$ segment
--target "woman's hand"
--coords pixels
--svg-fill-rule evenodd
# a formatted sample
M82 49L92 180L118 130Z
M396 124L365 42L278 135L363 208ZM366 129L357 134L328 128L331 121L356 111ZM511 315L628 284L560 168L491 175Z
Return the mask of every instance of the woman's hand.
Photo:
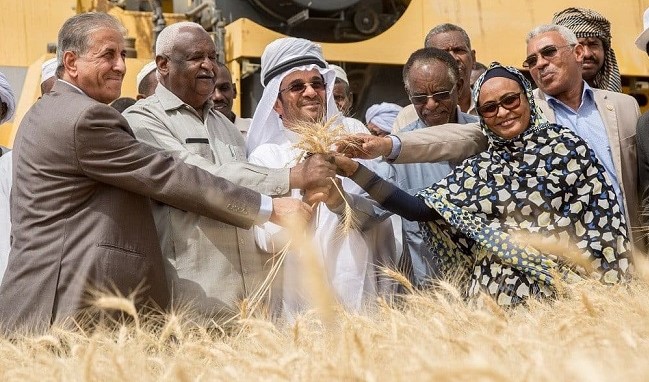
M358 168L359 164L355 161L341 154L337 154L334 158L335 159L335 163L337 167L337 173L342 176L348 177L354 174Z

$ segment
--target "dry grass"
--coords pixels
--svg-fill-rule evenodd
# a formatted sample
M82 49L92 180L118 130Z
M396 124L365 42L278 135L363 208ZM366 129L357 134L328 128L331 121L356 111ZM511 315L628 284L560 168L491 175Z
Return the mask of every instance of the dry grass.
M341 121L340 115L336 115L323 122L315 121L298 121L291 124L289 128L300 136L300 140L294 144L294 147L301 150L305 153L312 154L326 154L330 155L335 145L341 144L352 145L358 145L347 131ZM343 196L344 211L341 215L340 233L344 234L357 227L357 220L351 207L345 198L342 190L335 181L331 180L336 191Z
M108 381L135 380L147 381L170 380L391 380L542 381L573 380L578 381L645 380L649 369L646 357L649 351L649 285L643 279L626 286L606 287L594 282L568 286L567 293L556 301L531 301L527 306L505 311L486 298L474 303L466 303L452 283L442 283L436 291L410 293L391 305L380 298L374 308L362 315L351 315L336 309L325 316L334 322L327 325L317 311L307 313L288 327L262 320L249 318L240 320L228 335L196 325L189 314L168 314L164 321L142 317L128 324L100 327L91 334L55 328L42 335L0 341L0 380L95 380ZM110 301L110 306L128 306L130 302Z

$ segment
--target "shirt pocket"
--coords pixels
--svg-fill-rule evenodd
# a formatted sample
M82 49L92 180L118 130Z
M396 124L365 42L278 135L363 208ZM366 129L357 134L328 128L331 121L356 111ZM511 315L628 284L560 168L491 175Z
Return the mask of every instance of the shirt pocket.
M214 165L215 159L209 140L206 138L187 138L185 141L184 146L187 151L192 154L197 155L207 160Z

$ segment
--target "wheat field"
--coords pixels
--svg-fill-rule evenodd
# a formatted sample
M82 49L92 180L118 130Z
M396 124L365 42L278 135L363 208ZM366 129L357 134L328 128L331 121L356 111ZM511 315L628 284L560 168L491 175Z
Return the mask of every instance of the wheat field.
M530 301L526 306L504 310L487 298L466 302L453 284L444 282L433 290L406 294L389 303L381 299L364 314L349 314L336 308L308 312L290 325L257 318L240 319L225 331L197 325L189 313L171 313L162 317L140 316L118 325L101 325L91 333L54 327L47 334L2 339L0 345L0 380L7 381L159 381L278 380L309 381L335 380L383 381L444 380L457 381L583 381L645 381L649 372L649 286L647 282L647 263L640 258L637 278L627 285L607 287L593 281L566 287L555 301ZM106 297L103 306L121 309L127 316L134 315L130 300Z

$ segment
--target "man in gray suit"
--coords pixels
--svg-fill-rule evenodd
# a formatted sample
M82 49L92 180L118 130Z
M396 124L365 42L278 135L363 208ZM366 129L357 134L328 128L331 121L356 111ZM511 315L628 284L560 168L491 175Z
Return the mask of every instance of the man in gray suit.
M581 74L584 49L578 42L574 33L567 28L559 25L542 25L531 31L527 38L527 57L523 65L528 68L538 88L534 93L536 101L549 121L567 127L589 143L606 169L626 218L631 240L639 249L645 249L639 235L632 230L639 227L639 206L637 188L638 183L635 128L639 115L639 107L634 98L625 94L592 88L583 80ZM379 138L368 136L361 137L363 151L350 154L365 158L383 155L396 163L422 162L464 159L486 148L486 138L480 133L478 125L446 125L427 129Z
M208 33L198 24L191 22L182 22L170 25L161 32L156 43L156 58L159 82L154 94L126 110L124 114L137 138L159 149L175 151L185 161L238 184L269 195L284 195L292 188L304 189L318 181L323 168L331 165L318 155L290 169L271 169L247 163L244 140L240 132L226 116L213 110L212 92L224 67L207 58L216 57L216 48ZM185 306L191 303L201 313L210 318L228 319L237 312L237 303L256 290L266 276L270 263L270 255L263 253L256 247L252 230L238 228L195 213L163 204L155 203L153 210L164 258L167 278L175 304Z
M584 58L584 48L570 29L560 25L542 25L533 29L527 36L527 57L523 64L527 68L538 87L534 94L536 101L549 121L569 128L587 142L603 165L615 191L620 206L624 212L632 243L642 248L639 234L633 235L632 230L639 227L638 179L636 149L636 125L640 115L637 101L631 96L621 93L590 87L582 78L582 62Z
M169 298L149 197L185 210L198 212L215 219L246 228L269 219L285 221L286 213L300 212L305 219L311 214L308 206L290 199L273 199L186 164L174 155L161 152L136 140L126 120L107 103L119 97L125 72L125 47L122 27L116 19L105 13L77 14L66 21L59 32L57 57L63 73L51 92L43 96L25 115L15 140L11 210L13 240L7 270L0 286L0 323L5 331L21 328L38 330L77 314L91 302L92 290L115 290L124 295L135 294L138 307L148 303L165 308Z

